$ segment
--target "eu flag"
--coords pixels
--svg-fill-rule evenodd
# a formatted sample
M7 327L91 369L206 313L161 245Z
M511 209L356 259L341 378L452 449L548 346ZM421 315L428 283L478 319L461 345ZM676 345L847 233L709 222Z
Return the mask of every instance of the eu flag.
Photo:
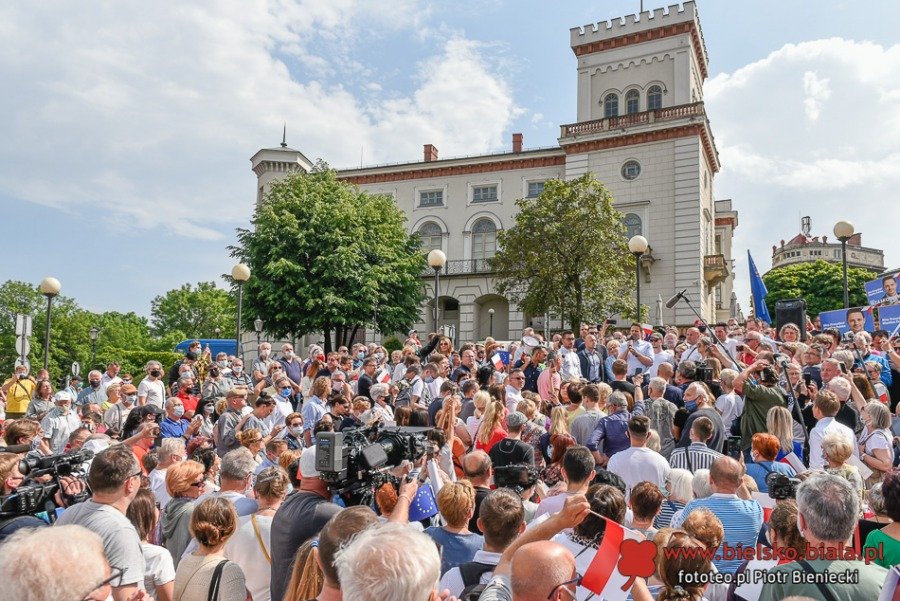
M772 322L765 300L768 292L764 282L748 250L748 259L750 274L751 290L753 299L754 313L756 318L771 324Z

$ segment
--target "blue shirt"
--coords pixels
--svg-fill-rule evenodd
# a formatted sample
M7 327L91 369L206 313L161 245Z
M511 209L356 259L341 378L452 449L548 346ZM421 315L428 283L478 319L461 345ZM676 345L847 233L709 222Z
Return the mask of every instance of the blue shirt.
M167 438L184 437L189 425L189 423L183 420L173 420L167 417L160 423L160 429L162 438Z
M302 415L304 422L304 432L313 430L316 424L320 421L327 411L326 403L313 394L305 403L302 408Z
M445 574L449 570L462 564L472 561L476 552L483 549L483 536L474 533L470 533L466 535L451 533L441 527L431 526L424 531L440 546L441 560L441 574Z
M746 464L746 473L752 477L756 482L761 493L768 493L768 487L765 481L769 473L774 472L782 473L789 477L795 477L797 472L788 464L779 462L763 461L759 462Z
M645 415L644 401L636 401L632 412L625 410L616 412L600 419L586 444L587 448L592 451L599 451L602 442L602 451L607 457L611 457L616 453L624 450L630 447L630 441L627 435L627 422L634 416Z
M678 522L671 525L679 529L693 509L706 508L713 512L722 522L725 534L723 542L716 554L713 563L719 572L734 574L743 561L742 557L732 560L722 560L722 549L727 544L732 551L739 546L743 548L752 547L756 545L760 529L763 523L763 512L761 507L755 500L743 500L732 494L713 493L710 497L693 500L686 505Z

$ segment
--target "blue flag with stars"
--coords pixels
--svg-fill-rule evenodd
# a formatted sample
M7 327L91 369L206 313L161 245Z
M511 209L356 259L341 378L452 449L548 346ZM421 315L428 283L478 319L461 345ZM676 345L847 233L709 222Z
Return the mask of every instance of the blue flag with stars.
M751 290L753 299L754 314L756 318L771 324L772 322L765 300L768 293L766 286L753 260L749 250L748 251L748 261L749 265Z

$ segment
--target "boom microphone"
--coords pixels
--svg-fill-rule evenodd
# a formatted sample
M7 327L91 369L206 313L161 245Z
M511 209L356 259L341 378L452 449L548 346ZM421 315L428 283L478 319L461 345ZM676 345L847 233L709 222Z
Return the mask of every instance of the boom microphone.
M687 290L688 289L684 289L684 290L678 293L669 299L666 303L666 308L670 309L674 307L684 296Z

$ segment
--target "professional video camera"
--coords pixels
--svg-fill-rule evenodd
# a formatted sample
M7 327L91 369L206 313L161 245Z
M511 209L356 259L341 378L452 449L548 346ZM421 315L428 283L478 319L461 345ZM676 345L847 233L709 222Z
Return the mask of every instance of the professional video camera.
M28 457L20 461L19 470L25 478L14 493L0 498L0 518L8 518L29 515L37 515L45 511L50 520L54 519L55 495L60 489L60 477L85 478L84 464L93 458L94 453L86 449L71 453L42 457ZM85 501L90 493L86 490L78 495L67 497L66 501L70 504ZM42 482L36 480L44 476L51 476L50 480Z
M714 373L712 368L704 361L696 362L695 381L708 383L714 381Z
M511 465L493 468L494 482L498 488L508 488L514 490L518 495L537 484L539 472L533 465L518 464L520 465Z
M397 483L397 479L387 471L391 468L398 466L405 460L415 462L423 457L430 448L426 435L430 428L418 427L383 427L377 423L366 428L346 430L342 432L319 432L316 437L316 466L322 480L326 482L332 491L342 496L352 504L364 504L369 502L377 489L387 482Z
M782 473L773 471L767 474L765 480L769 490L768 494L770 498L777 500L792 499L796 497L797 488L800 484L800 480L796 478L792 478Z

